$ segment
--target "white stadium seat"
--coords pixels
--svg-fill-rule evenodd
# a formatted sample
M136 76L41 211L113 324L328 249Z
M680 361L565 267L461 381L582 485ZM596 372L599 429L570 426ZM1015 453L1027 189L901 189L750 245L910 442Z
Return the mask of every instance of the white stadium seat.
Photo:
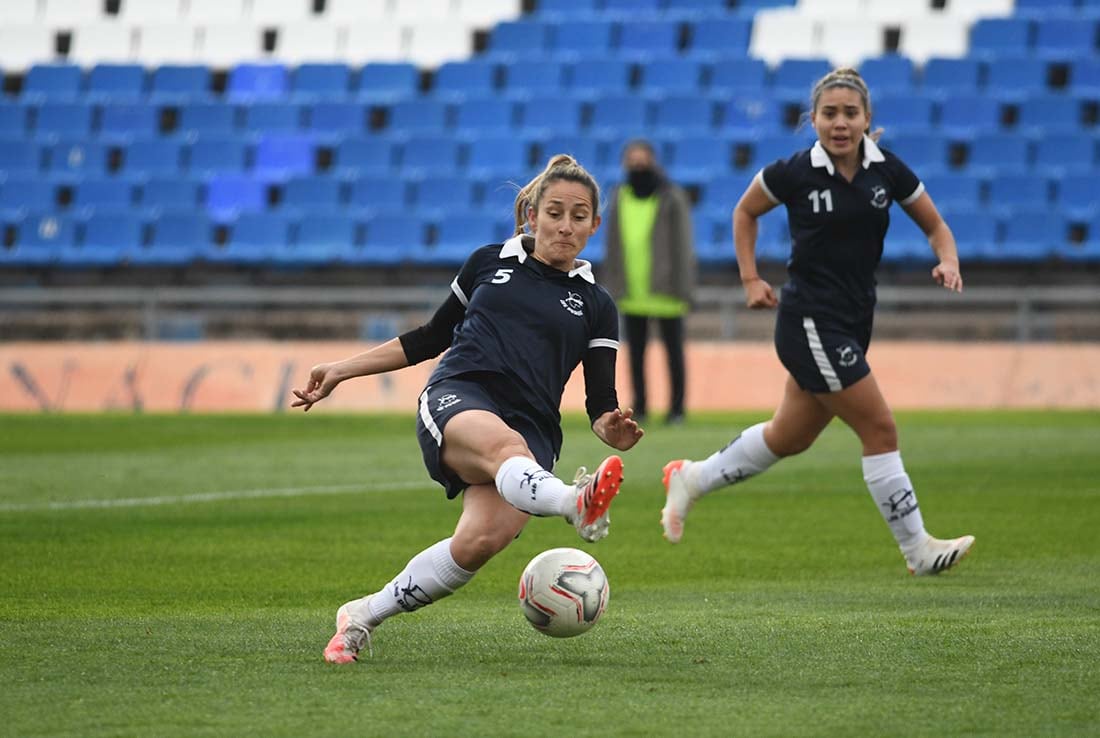
M183 0L122 0L118 19L131 24L138 25L160 23L170 23L180 20L183 8Z
M263 0L259 2L253 2L249 19L254 23L264 25L273 26L302 21L314 17L312 12L313 4L312 0Z
M866 0L800 0L797 6L797 12L802 15L818 18L846 18L851 16L856 17L862 16L865 12L865 6Z
M900 2L896 0L864 0L866 16L880 21L897 23L910 18L927 17L933 12L927 2Z
M130 62L134 59L133 26L117 21L103 21L82 25L73 29L68 57L70 61L83 66L91 67L98 63L111 63Z
M407 30L404 26L395 24L357 23L347 27L343 54L349 63L358 64L374 61L401 61L405 59Z
M42 63L55 60L55 34L52 29L42 25L0 25L0 67L7 71L16 71L24 69L35 63Z
M948 14L956 18L974 20L984 17L1001 17L1013 15L1015 0L948 0L945 10Z
M44 0L42 19L49 26L69 28L97 21L105 20L104 8L103 3L86 0Z
M139 27L135 30L134 41L134 58L149 67L163 64L185 64L200 61L197 52L197 30L193 25L178 22L171 24L152 24Z
M330 20L336 22L363 21L381 20L389 17L390 7L388 0L327 0L326 5L325 17Z
M421 23L411 27L408 45L408 57L411 62L421 67L434 68L447 61L459 60L469 56L473 50L473 32L471 28L456 20L446 22Z
M184 0L186 10L185 15L193 24L200 25L241 22L247 17L245 0Z
M3 16L5 25L10 24L31 24L39 19L40 7L38 0L7 0L4 3Z
M908 57L916 64L920 65L932 56L954 58L965 56L967 52L969 27L966 23L961 23L958 18L931 16L932 17L908 19L902 24L898 52Z
M864 58L881 56L885 52L884 29L881 23L866 19L839 18L820 20L820 53L835 66L857 66Z
M306 21L299 23L287 25L281 28L278 33L274 56L281 61L292 64L311 62L338 61L341 57L343 32L340 27L326 21Z
M405 0L395 3L391 8L390 14L396 21L410 25L425 23L440 22L455 15L455 0L417 0L413 2Z
M207 25L199 30L198 54L203 62L214 67L228 67L244 62L254 62L265 58L263 47L263 29L251 23Z
M784 59L799 58L818 58L820 54L817 38L817 24L814 19L786 8L778 10L767 10L758 12L754 19L750 44L750 55L763 59L770 65L774 65Z
M456 13L461 20L469 24L482 28L488 28L499 22L518 18L522 11L521 2L517 0L457 0Z

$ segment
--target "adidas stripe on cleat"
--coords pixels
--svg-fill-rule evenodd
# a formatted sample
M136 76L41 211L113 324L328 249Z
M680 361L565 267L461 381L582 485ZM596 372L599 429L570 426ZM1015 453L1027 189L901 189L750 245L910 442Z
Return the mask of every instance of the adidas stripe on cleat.
M937 539L930 536L923 542L914 548L903 551L910 573L917 576L938 574L951 568L960 562L968 553L975 540L973 536L968 535L956 539L944 540Z

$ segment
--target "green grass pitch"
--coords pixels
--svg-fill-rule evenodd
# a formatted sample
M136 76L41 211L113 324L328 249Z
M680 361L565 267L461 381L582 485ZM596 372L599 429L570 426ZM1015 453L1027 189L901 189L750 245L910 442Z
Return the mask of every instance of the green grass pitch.
M429 481L420 463L412 416L335 416L320 411L304 416L0 416L0 735L21 736L734 736L1100 735L1100 413L900 413L901 447L930 531L942 537L973 533L978 543L960 567L940 577L911 578L863 484L856 438L836 422L810 451L731 491L718 492L696 506L680 546L660 538L661 466L670 458L707 455L760 415L696 416L684 427L653 426L638 447L625 455L626 480L608 540L585 545L561 519L537 520L463 590L438 605L390 620L376 632L374 658L340 668L321 660L337 605L383 584L417 551L449 535L460 508ZM591 633L565 641L546 638L525 624L514 595L524 563L541 550L562 545L581 546L598 557L612 582L609 610ZM580 418L570 417L559 474L570 478L576 465L596 465L606 452Z

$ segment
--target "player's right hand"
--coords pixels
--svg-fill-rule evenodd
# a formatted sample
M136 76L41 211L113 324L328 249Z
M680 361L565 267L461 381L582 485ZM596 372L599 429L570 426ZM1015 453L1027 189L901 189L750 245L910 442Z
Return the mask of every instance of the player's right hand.
M315 403L327 397L342 379L334 369L334 363L323 363L315 366L311 369L309 380L305 389L293 389L292 393L298 398L290 405L294 407L303 407L303 411L308 411Z
M770 284L761 278L757 277L744 283L747 307L751 309L760 309L773 308L778 305L778 301Z

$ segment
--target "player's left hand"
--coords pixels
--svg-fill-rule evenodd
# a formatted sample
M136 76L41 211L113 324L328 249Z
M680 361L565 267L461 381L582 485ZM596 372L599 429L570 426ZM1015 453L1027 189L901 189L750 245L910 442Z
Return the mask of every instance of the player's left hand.
M947 289L957 292L963 291L963 281L957 262L941 261L932 271L932 277L937 283Z
M644 431L633 418L633 410L629 408L623 410L617 409L606 412L598 418L593 425L593 430L602 441L609 446L621 451L629 450L643 437Z

